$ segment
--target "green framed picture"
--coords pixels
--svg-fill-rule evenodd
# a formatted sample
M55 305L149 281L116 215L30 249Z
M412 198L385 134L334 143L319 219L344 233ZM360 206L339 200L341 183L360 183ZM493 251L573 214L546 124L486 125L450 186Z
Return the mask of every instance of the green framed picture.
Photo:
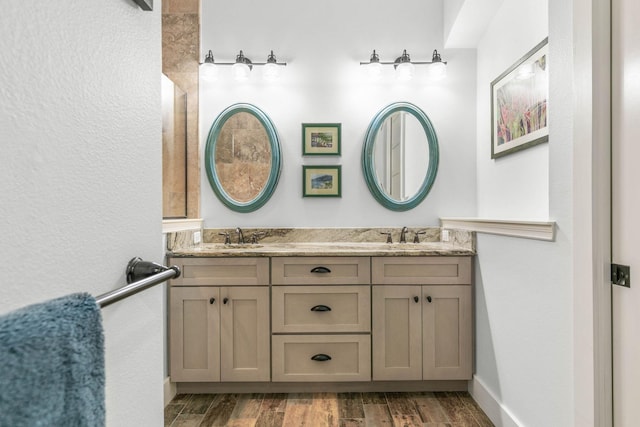
M302 123L302 147L304 156L318 155L329 156L340 156L341 152L341 123Z
M341 197L341 166L317 166L303 166L303 197Z

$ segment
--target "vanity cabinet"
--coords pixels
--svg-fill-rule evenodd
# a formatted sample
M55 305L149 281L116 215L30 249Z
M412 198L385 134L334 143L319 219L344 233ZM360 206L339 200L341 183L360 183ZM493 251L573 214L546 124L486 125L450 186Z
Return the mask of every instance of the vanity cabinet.
M282 257L272 259L272 374L274 382L326 382L371 381L370 294L370 257Z
M175 382L201 382L270 381L270 369L268 259L211 259L173 258L172 264L178 265L183 273L179 278L171 281L170 296L170 357L171 379ZM229 283L233 286L217 286Z
M472 344L471 265L469 257L443 257L439 258L419 257L393 258L389 257L373 257L372 262L372 313L373 381L406 380L469 380L472 374Z
M170 281L170 364L172 381L182 383L272 382L266 388L284 390L296 383L353 383L349 386L367 390L425 386L417 381L452 380L463 384L472 374L472 258L468 256L390 256L277 256L175 257L169 261L182 269L182 276Z

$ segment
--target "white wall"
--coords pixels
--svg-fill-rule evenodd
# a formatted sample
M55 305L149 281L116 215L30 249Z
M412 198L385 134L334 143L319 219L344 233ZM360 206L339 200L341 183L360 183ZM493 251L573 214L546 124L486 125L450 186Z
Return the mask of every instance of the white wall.
M557 239L552 243L479 234L476 273L476 379L497 401L505 413L522 426L573 426L573 376L571 254L572 222L571 188L572 138L571 120L573 109L571 54L571 9L556 5L554 26L550 28L547 2L536 0L505 0L478 45L478 117L477 158L478 212L480 217L515 219L551 219L557 222ZM550 35L550 142L495 160L490 160L490 82L542 40Z
M154 12L143 12L129 0L44 2L11 0L3 2L0 24L0 142L3 151L0 157L0 230L3 267L0 289L0 312L6 312L25 305L84 290L96 296L125 284L124 269L129 259L136 256L161 262L161 116L160 109L161 35L160 5L157 1ZM103 309L106 346L107 422L109 426L157 426L163 423L162 308L161 288L153 289Z
M289 62L279 83L267 86L260 78L260 68L254 68L251 82L239 84L231 80L226 68L217 83L201 82L200 113L202 153L210 126L223 109L236 102L249 102L259 107L272 119L280 136L283 153L283 167L280 181L272 199L258 211L248 214L235 213L224 207L211 190L202 166L201 212L207 226L366 226L437 225L439 216L466 216L475 214L475 141L476 135L475 102L475 51L450 49L441 53L448 64L448 79L431 85L422 76L407 84L401 84L392 79L392 66L386 69L388 81L369 84L358 62L367 60L375 48L383 61L393 61L405 48L414 60L430 60L433 49L441 50L443 45L442 0L408 1L390 9L387 2L329 0L320 6L314 3L286 0L275 4L245 0L233 2L233 8L222 2L202 2L202 51L212 50L217 61L233 61L239 50L254 61L264 61L272 48L279 60ZM367 126L379 110L394 101L414 102L430 117L438 135L440 146L440 167L434 186L425 201L415 209L402 213L392 212L379 205L368 191L360 166L361 149ZM342 157L303 158L301 151L301 126L303 122L342 122ZM342 164L342 199L302 198L302 164Z
M543 144L497 159L491 159L491 122L490 83L548 35L548 24L547 1L536 0L516 1L505 0L478 44L478 134L477 138L478 198L478 216L490 218L529 219L544 219L548 218L549 192L548 144ZM553 70L553 63L548 69Z

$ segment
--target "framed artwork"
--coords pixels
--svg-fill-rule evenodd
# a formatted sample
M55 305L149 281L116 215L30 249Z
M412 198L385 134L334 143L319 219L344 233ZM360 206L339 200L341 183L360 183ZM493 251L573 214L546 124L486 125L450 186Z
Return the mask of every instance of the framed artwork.
M153 0L134 0L135 3L143 10L148 11L152 11L153 9Z
M492 133L491 158L493 159L507 155L541 143L548 142L548 99L549 89L548 56L548 39L545 39L498 77L491 84L491 127Z
M303 197L341 197L341 166L317 166L303 166Z
M303 155L332 155L339 156L341 152L341 123L327 123L323 124L315 123L302 123L302 133Z

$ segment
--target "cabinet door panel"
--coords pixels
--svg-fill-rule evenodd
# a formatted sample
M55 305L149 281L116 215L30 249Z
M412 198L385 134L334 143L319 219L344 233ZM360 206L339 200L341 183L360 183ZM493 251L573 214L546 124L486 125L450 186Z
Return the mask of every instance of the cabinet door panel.
M221 311L221 381L269 381L270 377L269 336L269 287L226 287L221 289L222 306Z
M423 375L425 380L458 379L464 380L471 379L472 371L472 356L471 289L467 286L423 286Z
M214 287L186 287L182 288L171 288L170 295L170 373L172 382L201 381L220 381L220 361L219 356L220 352L219 339L220 332L219 311L219 289Z
M421 294L421 286L373 286L372 328L373 379L382 381L395 380L418 380L422 379L421 308L420 300Z

